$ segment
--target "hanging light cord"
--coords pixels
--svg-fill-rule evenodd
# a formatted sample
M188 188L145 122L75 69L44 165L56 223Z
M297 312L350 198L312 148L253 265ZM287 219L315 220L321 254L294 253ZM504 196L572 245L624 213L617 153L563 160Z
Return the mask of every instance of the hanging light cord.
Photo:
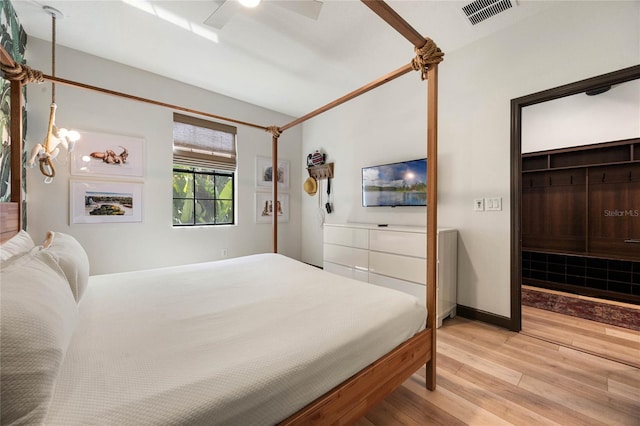
M52 88L50 114L47 135L45 139L44 149L45 155L39 157L39 167L41 172L45 177L44 183L51 183L56 174L54 165L50 155L52 148L50 145L50 140L54 128L55 110L55 82L52 81L51 86ZM56 59L55 55L56 37L56 15L55 11L50 11L52 19L52 76L55 77L55 67Z
M56 17L55 13L52 13L52 77L56 76L55 68L56 60L55 52L56 52L55 45L56 47ZM55 103L55 83L56 82L52 81L52 103Z

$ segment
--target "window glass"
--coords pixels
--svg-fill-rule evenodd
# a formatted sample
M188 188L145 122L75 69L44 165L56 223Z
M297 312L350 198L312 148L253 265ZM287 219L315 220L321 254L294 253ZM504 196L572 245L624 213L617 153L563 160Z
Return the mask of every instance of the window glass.
M234 224L234 177L233 173L199 169L187 170L176 165L173 172L173 225L177 226L184 225L207 225Z

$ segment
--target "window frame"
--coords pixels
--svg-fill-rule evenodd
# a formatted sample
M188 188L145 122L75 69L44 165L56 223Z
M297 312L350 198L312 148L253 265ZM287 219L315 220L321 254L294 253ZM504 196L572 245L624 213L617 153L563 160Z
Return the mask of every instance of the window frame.
M172 171L172 178L177 173L191 174L193 184L192 197L180 197L172 196L172 227L211 226L236 225L236 215L235 172L203 168L199 168L174 164ZM214 180L218 176L231 179L231 198L217 198L214 194L214 198L197 198L196 179L196 175L205 176L212 176ZM196 219L196 209L198 200L212 201L214 206L214 211L213 218L217 218L218 201L231 201L231 213L230 222L214 222L198 223ZM180 200L185 201L189 200L193 201L192 212L192 222L186 223L175 223L175 218L173 211L176 200Z

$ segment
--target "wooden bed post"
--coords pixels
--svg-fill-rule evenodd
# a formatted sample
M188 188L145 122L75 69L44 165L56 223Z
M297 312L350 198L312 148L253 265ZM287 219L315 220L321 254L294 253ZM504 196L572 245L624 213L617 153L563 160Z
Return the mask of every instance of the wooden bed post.
M431 358L426 365L426 387L430 390L434 390L436 386L436 342L437 298L437 283L436 279L437 265L437 220L437 120L438 112L437 107L438 95L437 91L438 87L438 64L432 64L427 71L427 190L427 289L427 327L432 329L431 342L432 353Z
M37 72L33 72L29 67L17 63L2 45L0 48L0 63L2 67L2 76L10 81L10 122L9 135L11 143L10 156L11 169L10 196L10 203L2 203L3 220L0 234L5 235L4 231L17 232L23 228L22 212L22 204L23 166L22 159L23 155L22 100L23 85L31 78L37 79ZM3 229L10 223L10 229Z
M411 63L412 68L421 71L421 80L427 80L427 191L427 268L426 275L427 328L431 330L431 357L426 366L426 387L430 390L435 390L436 384L436 349L437 295L437 163L437 71L438 63L442 61L444 54L431 39L425 38L409 24L394 10L382 0L360 0L369 8L415 46L417 56Z
M274 133L272 140L272 204L272 211L273 209L272 218L272 252L277 254L278 250L278 211L277 207L278 193L278 136Z
M22 162L23 144L22 135L23 131L22 126L22 82L18 80L11 80L11 95L10 99L11 115L10 135L11 143L11 201L18 204L18 228L22 229L23 225L22 216L22 176L23 166Z

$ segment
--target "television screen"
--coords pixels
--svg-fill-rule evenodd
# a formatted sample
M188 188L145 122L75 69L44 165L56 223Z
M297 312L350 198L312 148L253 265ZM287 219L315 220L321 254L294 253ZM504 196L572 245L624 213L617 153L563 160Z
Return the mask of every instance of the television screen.
M427 163L426 159L415 160L362 168L362 202L364 207L387 206L393 207L400 206L426 206L426 183Z

